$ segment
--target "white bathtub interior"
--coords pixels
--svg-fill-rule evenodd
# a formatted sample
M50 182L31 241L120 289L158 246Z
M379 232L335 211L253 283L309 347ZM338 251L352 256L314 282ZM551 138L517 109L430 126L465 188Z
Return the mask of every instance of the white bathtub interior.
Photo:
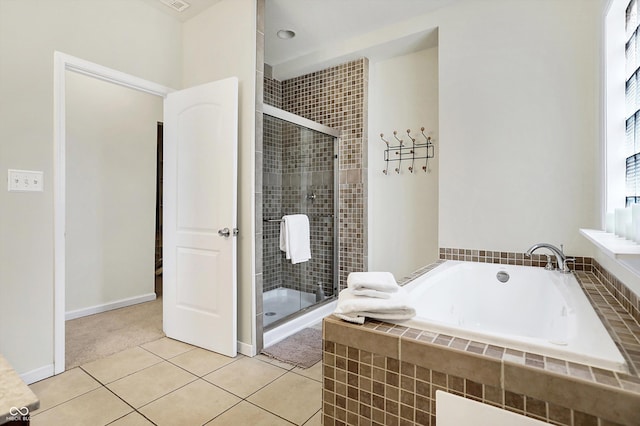
M625 360L598 317L573 274L568 274L532 267L453 261L448 261L406 285L416 305L417 317L401 324L410 327L434 331L475 341L492 344L624 372L628 371ZM496 278L499 271L507 272L509 279L504 284Z

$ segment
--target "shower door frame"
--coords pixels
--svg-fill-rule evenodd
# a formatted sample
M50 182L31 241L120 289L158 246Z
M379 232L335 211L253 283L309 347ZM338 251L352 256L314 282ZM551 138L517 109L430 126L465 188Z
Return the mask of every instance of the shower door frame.
M263 328L264 331L275 328L318 307L337 299L339 287L339 196L339 174L340 170L339 153L339 146L341 131L324 125L270 105L264 103L263 108L263 114L275 118L330 136L334 138L334 144L333 157L334 161L333 174L333 190L334 194L333 217L333 225L334 229L333 236L334 243L333 250L333 295L321 302L317 302L307 307L301 309L285 317L274 322ZM259 297L264 297L264 292Z

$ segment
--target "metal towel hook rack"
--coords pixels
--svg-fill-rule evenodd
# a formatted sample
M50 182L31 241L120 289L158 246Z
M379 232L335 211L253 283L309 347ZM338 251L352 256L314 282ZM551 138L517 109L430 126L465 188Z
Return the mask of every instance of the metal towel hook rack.
M397 136L398 132L394 130L393 135L399 145L392 145L389 141L384 138L384 134L380 132L380 137L386 146L384 153L384 159L386 166L382 173L388 176L389 162L398 162L395 172L400 175L402 161L410 161L412 163L407 168L411 174L415 172L415 160L425 159L425 163L421 168L426 173L430 172L428 160L435 157L434 144L432 138L425 134L425 128L421 126L420 132L425 142L418 142L416 137L411 136L411 129L406 130L407 136L411 141L411 146L405 146L405 141Z

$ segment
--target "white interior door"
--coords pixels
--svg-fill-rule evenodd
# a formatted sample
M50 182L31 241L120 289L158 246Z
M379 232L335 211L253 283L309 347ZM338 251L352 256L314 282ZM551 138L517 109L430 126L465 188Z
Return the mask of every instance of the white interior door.
M170 93L164 101L164 134L163 303L163 328L168 337L182 341L229 356L235 356L237 351L236 240L234 234L237 224L236 203L237 193L238 78L230 78Z

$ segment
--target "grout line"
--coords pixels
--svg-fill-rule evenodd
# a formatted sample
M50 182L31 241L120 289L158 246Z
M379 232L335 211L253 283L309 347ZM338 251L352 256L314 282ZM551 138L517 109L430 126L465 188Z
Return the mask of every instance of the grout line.
M209 424L217 418L221 416L225 413L229 411L238 405L243 402L242 398L241 400L234 404L228 408L224 410L212 418L206 421L203 425L205 425Z
M321 408L310 416L306 421L302 423L303 426L307 424L314 416L320 412L321 414L322 409L322 405L321 403ZM322 419L321 422L322 424ZM322 417L322 414L321 415Z
M260 406L250 401L246 400L243 400L246 402L254 406L259 409L267 412L289 423L294 424L296 424L287 419L275 413L271 412L271 411Z
M170 360L196 349L195 347L187 351L170 358L165 358L139 345L138 347L155 356L159 359L152 364L141 368L135 371L108 383L104 383L84 368L81 366L76 367L85 374L95 380L98 385L97 387L53 406L38 414L43 413L61 405L65 404L79 397L102 388L106 389L110 393L129 406L132 411L109 423L109 425L135 412L154 425L156 424L139 410L199 380L201 380L229 394L239 398L238 402L206 422L210 422L244 401L260 409L285 421L290 424L294 424L293 422L265 408L255 404L247 399L265 388L289 373L311 380L316 383L322 383L322 382L294 371L296 367L292 365L291 369L287 369L261 358L255 358L259 361L277 368L283 372L273 379L245 397L240 396L216 384L204 379L205 376L228 366L246 357L240 356L236 359L205 374L200 376L174 363ZM132 405L108 387L108 385L162 363L165 362L182 370L193 376L193 380L154 399L137 408ZM305 424L319 412L322 410L322 396L320 396L320 409L312 414L303 424Z
M95 377L81 366L77 367L78 368L79 368L103 386L107 386L120 380L152 367L167 361L161 357L160 360L133 372L127 374L112 381L108 383L104 383L101 381L96 377Z
M136 412L142 416L154 425L156 425L156 423L155 423L149 419L143 414L141 413L134 407L128 402L118 395L112 390L105 385L101 386L104 388L127 405L133 410L132 412ZM124 416L131 414L131 411L130 414L129 412ZM115 422L117 419L113 421Z
M69 399L52 406L42 411L39 409L35 411L39 411L37 413L33 414L33 418L34 417L41 414L51 410L51 409L55 408L72 401L91 392L98 390L100 387L104 387L101 382L98 381L99 386L93 389L87 391L81 394L79 394ZM80 368L78 367L73 367L76 368ZM67 370L65 371L69 371L71 370ZM57 376L53 376L51 377L55 377ZM46 380L48 379L43 379Z

